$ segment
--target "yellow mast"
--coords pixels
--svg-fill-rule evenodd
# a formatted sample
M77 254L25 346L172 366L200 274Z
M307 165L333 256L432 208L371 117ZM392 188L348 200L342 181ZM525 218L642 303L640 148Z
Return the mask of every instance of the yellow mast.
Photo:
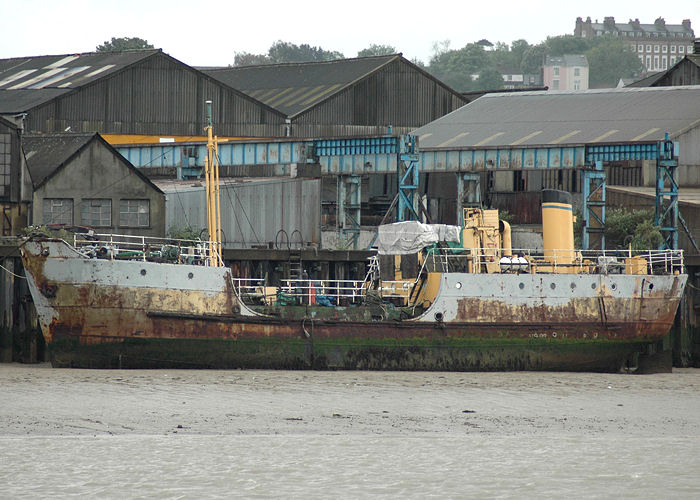
M218 267L222 265L220 218L218 149L217 138L213 136L211 101L206 101L207 125L205 128L207 135L207 155L205 158L205 173L207 206L209 241L209 265Z

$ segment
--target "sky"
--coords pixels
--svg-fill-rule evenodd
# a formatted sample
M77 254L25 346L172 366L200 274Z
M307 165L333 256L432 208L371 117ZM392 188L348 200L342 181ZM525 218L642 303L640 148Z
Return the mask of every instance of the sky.
M560 0L501 0L497 2L457 0L413 1L363 0L343 1L289 0L229 1L133 0L0 0L0 58L81 53L94 51L96 46L114 37L140 37L173 57L191 66L225 66L233 63L236 52L265 53L276 40L299 44L305 43L352 57L371 44L392 45L409 60L418 59L428 64L436 43L449 40L449 48L456 49L480 39L508 43L522 38L535 45L550 36L573 34L576 17L590 17L594 22L612 15L620 23L636 18L642 23L653 23L657 17L663 17L667 24L680 24L683 19L690 19L696 36L700 37L700 1L691 0L658 2L633 0L567 2Z

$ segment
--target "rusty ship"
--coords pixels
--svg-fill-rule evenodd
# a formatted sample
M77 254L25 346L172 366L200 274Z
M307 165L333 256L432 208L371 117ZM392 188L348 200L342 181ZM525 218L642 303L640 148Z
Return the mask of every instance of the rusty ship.
M573 249L573 219L570 193L550 190L543 192L543 247L540 251L511 249L510 229L495 210L464 209L462 226L442 226L408 222L379 226L378 255L370 260L365 280L321 280L306 276L273 282L261 277L238 278L221 260L218 242L158 241L137 237L119 240L115 236L74 235L72 240L42 237L28 239L20 249L37 315L55 367L155 367L422 370L521 370L616 371L635 368L659 351L660 342L670 331L686 281L682 250L579 251Z

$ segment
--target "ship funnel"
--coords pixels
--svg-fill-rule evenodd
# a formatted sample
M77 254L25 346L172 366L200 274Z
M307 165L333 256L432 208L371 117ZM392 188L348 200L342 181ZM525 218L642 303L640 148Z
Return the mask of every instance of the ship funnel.
M570 193L565 191L545 189L542 193L542 219L544 254L545 259L556 266L562 265L561 271L565 273L574 260L574 243L572 197Z

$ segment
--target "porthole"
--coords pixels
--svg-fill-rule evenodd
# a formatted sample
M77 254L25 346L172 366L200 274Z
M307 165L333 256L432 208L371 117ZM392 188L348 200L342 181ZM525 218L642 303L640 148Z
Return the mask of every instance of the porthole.
M613 290L616 290L617 286L614 282L611 286L612 291Z
M142 269L140 272L141 275L144 276L148 273L147 272L145 269Z
M649 283L649 290L652 290L654 288L654 284L653 283Z
M190 272L188 274L188 279L192 279L194 275L192 274L194 273Z
M556 284L555 283L551 283L550 286L550 287L553 291L556 287Z
M591 284L591 288L595 290L596 289L596 285L597 284L593 283Z
M461 289L462 288L462 284L461 282L457 282L455 285L456 290L457 289Z
M435 313L435 319L437 322L441 322L443 319L443 313L439 312Z
M522 282L520 284L519 282L519 287L522 291L525 287L525 286L523 282Z
M574 290L576 287L576 285L573 281L570 285L571 290Z

